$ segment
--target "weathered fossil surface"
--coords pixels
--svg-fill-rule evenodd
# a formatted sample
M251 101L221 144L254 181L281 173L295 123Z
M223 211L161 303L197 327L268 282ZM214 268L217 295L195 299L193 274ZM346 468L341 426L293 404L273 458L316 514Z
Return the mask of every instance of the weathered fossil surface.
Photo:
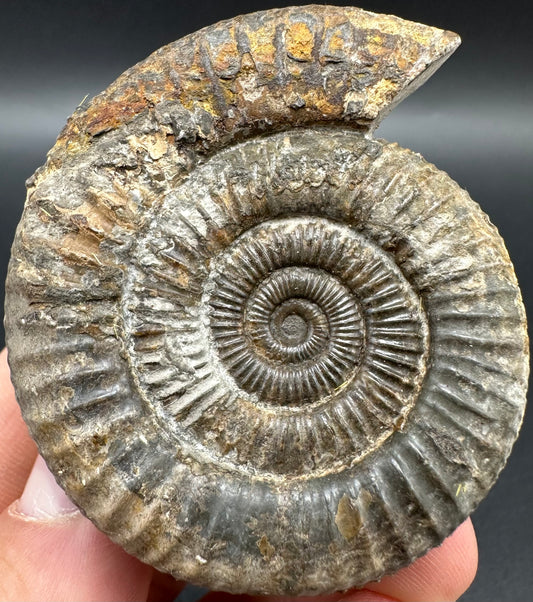
M90 519L132 554L182 579L233 592L312 594L360 585L402 567L440 543L484 498L505 463L522 421L528 365L525 315L514 273L501 238L482 211L456 183L417 154L372 137L371 132L390 108L429 76L460 43L456 34L353 8L310 6L255 13L215 25L162 48L126 73L70 119L44 165L29 182L27 202L13 248L7 285L6 328L14 383L23 414L40 449L59 482Z

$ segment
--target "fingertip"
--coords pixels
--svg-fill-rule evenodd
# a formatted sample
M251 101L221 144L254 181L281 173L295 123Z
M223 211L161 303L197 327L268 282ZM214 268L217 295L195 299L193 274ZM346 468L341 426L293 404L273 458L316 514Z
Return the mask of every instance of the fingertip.
M345 597L341 598L338 602L398 602L397 598L392 598L383 594L375 592L365 589L352 592Z
M77 507L67 496L58 484L46 465L42 457L38 456L35 462L25 487L22 495L18 501L17 508L19 512L29 518L42 519L52 519L59 517L78 511Z
M443 600L450 601L456 600L466 591L473 581L477 572L478 558L477 543L473 526L471 520L467 519L440 546L431 550L424 556L394 575L384 577L380 582L368 584L367 588L373 591L387 595L404 602L438 602Z
M22 418L19 406L16 401L7 361L7 352L5 348L0 353L0 512L20 496L37 454L37 450L35 444L30 437L27 427Z
M20 512L17 500L0 515L0 571L2 575L0 582L0 600L39 600L43 602L77 601L126 602L146 599L153 570L129 555L110 540L79 512L57 515L53 518L48 515L28 517Z

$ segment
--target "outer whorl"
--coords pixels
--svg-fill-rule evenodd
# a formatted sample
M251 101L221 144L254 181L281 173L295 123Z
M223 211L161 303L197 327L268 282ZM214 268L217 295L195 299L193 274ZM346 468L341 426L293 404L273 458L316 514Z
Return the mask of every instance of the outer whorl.
M316 594L359 585L399 569L443 541L486 495L504 465L522 422L528 366L525 315L512 266L496 229L463 189L417 154L372 137L371 132L391 107L427 78L460 43L456 34L353 8L310 6L255 13L219 23L164 47L128 71L70 119L45 163L29 182L27 203L14 243L7 284L6 327L13 380L25 420L58 481L89 518L129 552L176 577L221 590L267 594Z

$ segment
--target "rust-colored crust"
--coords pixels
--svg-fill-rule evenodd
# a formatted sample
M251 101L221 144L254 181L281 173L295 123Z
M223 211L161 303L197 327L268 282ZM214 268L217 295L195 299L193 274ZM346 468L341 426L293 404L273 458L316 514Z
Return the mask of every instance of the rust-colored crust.
M158 50L142 62L128 70L105 91L94 98L87 107L78 109L68 121L49 157L55 165L86 148L93 138L129 122L141 112L165 101L179 101L186 111L205 111L214 122L213 142L236 136L244 129L261 129L275 124L278 129L311 123L329 123L341 120L363 130L373 129L388 109L411 91L432 65L438 65L454 51L461 40L456 34L391 16L374 14L357 8L310 5L249 14L205 28Z

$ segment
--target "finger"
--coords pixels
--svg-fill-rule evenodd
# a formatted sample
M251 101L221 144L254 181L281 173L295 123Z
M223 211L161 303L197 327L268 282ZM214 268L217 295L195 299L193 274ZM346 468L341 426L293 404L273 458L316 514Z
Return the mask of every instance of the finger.
M350 593L341 598L339 602L399 602L396 598L392 598L383 594L378 593L371 591L367 589L362 589Z
M366 588L376 592L381 593L405 602L449 602L457 600L470 586L475 576L477 569L478 555L476 538L471 520L467 519L460 527L437 548L433 549L410 566L391 576L384 577L379 583L368 584Z
M304 596L300 597L278 596L264 596L234 595L221 592L212 592L201 598L201 602L348 602L398 602L397 600L383 594L378 593L365 589L354 591L348 594L340 592L323 596Z
M30 437L26 426L21 416L10 379L9 369L7 363L7 352L5 348L0 354L0 512L21 495L37 453L36 447Z
M113 543L76 509L57 485L42 459L38 457L22 496L0 515L0 599L8 602L25 601L77 601L122 602L146 600L153 570L129 555Z
M297 597L285 596L255 596L244 594L235 595L222 592L211 592L201 598L201 602L339 602L342 598L342 593L338 592L322 596L301 596Z

